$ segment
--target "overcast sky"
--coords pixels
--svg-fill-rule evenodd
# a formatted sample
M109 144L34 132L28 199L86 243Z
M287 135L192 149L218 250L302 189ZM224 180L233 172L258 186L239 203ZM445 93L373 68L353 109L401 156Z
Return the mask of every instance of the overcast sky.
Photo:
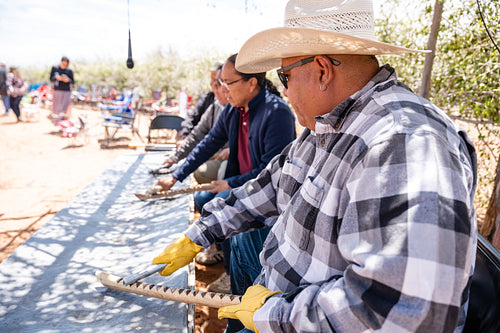
M126 61L128 49L128 29L127 0L0 0L0 60L9 65L25 66L36 65L44 66L58 63L62 55L66 55L72 60L116 59ZM171 48L182 54L198 54L204 50L216 50L224 54L236 53L247 38L259 31L282 25L286 0L129 0L133 58L135 62L159 49L167 50Z

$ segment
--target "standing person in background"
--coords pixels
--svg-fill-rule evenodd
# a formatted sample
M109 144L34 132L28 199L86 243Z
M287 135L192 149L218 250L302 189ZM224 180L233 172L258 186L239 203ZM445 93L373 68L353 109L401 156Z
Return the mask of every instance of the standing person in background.
M10 98L7 91L7 71L5 63L1 62L0 63L0 96L4 105L5 110L4 115L4 116L8 116L8 111L10 107L10 101L9 103Z
M68 68L69 64L69 59L65 56L63 56L59 66L53 66L50 75L50 81L54 83L53 104L53 113L51 116L52 120L56 121L60 119L70 119L71 90L74 83L73 71Z
M22 122L20 108L20 103L27 89L27 85L21 76L19 70L15 67L10 67L7 76L7 87L9 98L9 103L17 118L17 122Z

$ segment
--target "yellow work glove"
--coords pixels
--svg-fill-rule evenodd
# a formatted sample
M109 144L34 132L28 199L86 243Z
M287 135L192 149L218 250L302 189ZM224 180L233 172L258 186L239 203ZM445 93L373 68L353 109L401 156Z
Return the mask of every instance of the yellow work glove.
M268 298L276 294L281 293L280 291L272 291L261 285L255 285L248 288L244 295L242 296L241 303L237 305L222 307L218 310L218 319L226 318L237 319L248 329L257 332L257 330L253 321L253 317L255 312L262 307Z
M167 263L168 265L159 274L163 276L167 276L171 274L178 269L190 263L196 255L199 252L204 248L196 244L190 240L185 234L181 236L172 243L168 245L160 255L156 256L153 260L153 265Z

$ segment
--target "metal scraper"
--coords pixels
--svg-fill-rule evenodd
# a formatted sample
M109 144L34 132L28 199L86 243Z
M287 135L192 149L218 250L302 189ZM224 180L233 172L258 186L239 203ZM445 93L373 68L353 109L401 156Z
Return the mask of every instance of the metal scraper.
M151 275L155 273L157 273L163 270L168 264L161 264L159 265L155 265L141 272L129 275L123 278L123 281L125 285L130 285L140 280L141 279Z

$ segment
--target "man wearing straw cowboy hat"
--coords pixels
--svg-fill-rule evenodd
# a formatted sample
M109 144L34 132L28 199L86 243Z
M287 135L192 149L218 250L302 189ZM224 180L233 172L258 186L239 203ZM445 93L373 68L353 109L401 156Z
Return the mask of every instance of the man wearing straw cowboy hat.
M460 332L466 317L469 286L475 257L476 227L473 199L476 183L476 159L474 147L466 135L442 111L398 81L394 69L387 65L380 67L375 55L408 53L416 51L375 41L372 3L366 0L328 0L320 1L290 0L286 8L285 27L266 30L251 37L240 50L236 64L238 70L244 72L262 72L276 68L300 123L308 128L255 178L234 190L227 200L215 200L205 205L201 218L155 259L154 263L168 262L166 275L189 262L199 250L234 234L272 225L260 258L263 268L261 274L243 296L241 304L219 309L220 318L238 318L248 330L263 332L358 332L371 331L414 332Z

